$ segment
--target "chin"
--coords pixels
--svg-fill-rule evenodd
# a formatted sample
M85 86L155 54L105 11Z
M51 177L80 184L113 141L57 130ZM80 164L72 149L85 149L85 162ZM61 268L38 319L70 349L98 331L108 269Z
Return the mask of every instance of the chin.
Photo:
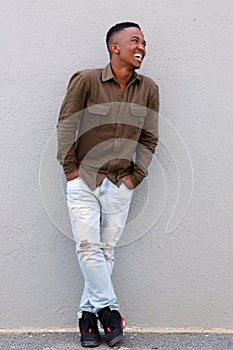
M134 66L134 70L142 68L141 67L141 63L140 65Z

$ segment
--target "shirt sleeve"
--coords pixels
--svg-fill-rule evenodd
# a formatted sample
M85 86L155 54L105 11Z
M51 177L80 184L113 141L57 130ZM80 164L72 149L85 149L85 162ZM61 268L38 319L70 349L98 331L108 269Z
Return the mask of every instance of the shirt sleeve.
M85 105L87 94L87 85L83 76L82 76L81 72L76 72L71 78L68 85L66 95L64 99L61 107L57 125L57 141L58 145L57 158L60 163L63 167L66 176L67 175L74 171L77 167L76 148L77 134L77 130L81 120L82 116L82 112L85 107Z
M147 108L148 108L143 128L140 135L136 150L136 156L134 168L131 176L134 183L135 187L141 183L143 179L148 173L148 167L150 163L158 143L159 137L159 87L153 82L149 95Z

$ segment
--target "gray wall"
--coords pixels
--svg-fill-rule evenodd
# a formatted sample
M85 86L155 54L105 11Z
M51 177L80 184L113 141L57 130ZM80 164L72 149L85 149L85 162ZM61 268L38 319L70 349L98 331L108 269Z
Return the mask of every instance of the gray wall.
M76 70L104 66L108 61L104 38L109 27L119 21L128 20L140 22L148 43L148 55L140 71L156 80L161 88L161 139L155 158L152 162L150 176L136 192L125 233L117 250L117 262L113 278L121 309L128 321L128 326L138 326L146 328L215 327L233 328L232 277L233 256L232 215L233 190L232 129L233 55L232 34L233 6L231 0L184 1L119 1L112 3L105 1L79 1L25 0L19 1L3 0L1 5L1 63L0 67L1 125L1 231L0 262L1 275L0 300L0 328L55 328L76 326L76 313L83 282L77 262L66 209L62 170L56 162L56 141L54 132L59 110L69 78Z

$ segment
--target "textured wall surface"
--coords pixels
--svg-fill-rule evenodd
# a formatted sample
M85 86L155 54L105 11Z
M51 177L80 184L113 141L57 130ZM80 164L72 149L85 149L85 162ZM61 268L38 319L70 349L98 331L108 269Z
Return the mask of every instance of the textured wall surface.
M55 127L59 110L69 78L76 70L103 66L109 61L104 41L105 33L111 25L123 20L137 21L141 25L148 43L147 57L140 72L150 76L159 83L161 95L161 138L149 177L136 191L125 233L116 252L117 262L113 277L118 299L129 326L138 326L146 328L183 327L233 327L232 278L233 254L232 215L233 189L233 140L232 136L233 50L232 38L233 5L231 0L184 1L117 1L114 5L105 0L99 1L24 0L20 1L3 0L0 15L1 29L0 102L1 114L1 218L0 270L1 274L0 297L0 328L76 327L76 314L83 283L77 262L66 209L62 171L56 161L56 148Z

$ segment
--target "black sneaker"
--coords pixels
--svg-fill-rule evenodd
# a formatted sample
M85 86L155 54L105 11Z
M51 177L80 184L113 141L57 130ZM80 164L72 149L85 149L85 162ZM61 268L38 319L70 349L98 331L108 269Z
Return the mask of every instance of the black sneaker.
M98 329L97 322L97 318L95 314L90 312L84 311L82 313L82 318L79 319L79 327L81 335L81 345L84 347L96 347L100 345L101 343L101 337Z
M110 347L112 347L123 339L123 330L125 322L118 311L116 310L112 310L108 307L106 307L102 309L98 312L99 320L101 323L104 329L106 342Z

